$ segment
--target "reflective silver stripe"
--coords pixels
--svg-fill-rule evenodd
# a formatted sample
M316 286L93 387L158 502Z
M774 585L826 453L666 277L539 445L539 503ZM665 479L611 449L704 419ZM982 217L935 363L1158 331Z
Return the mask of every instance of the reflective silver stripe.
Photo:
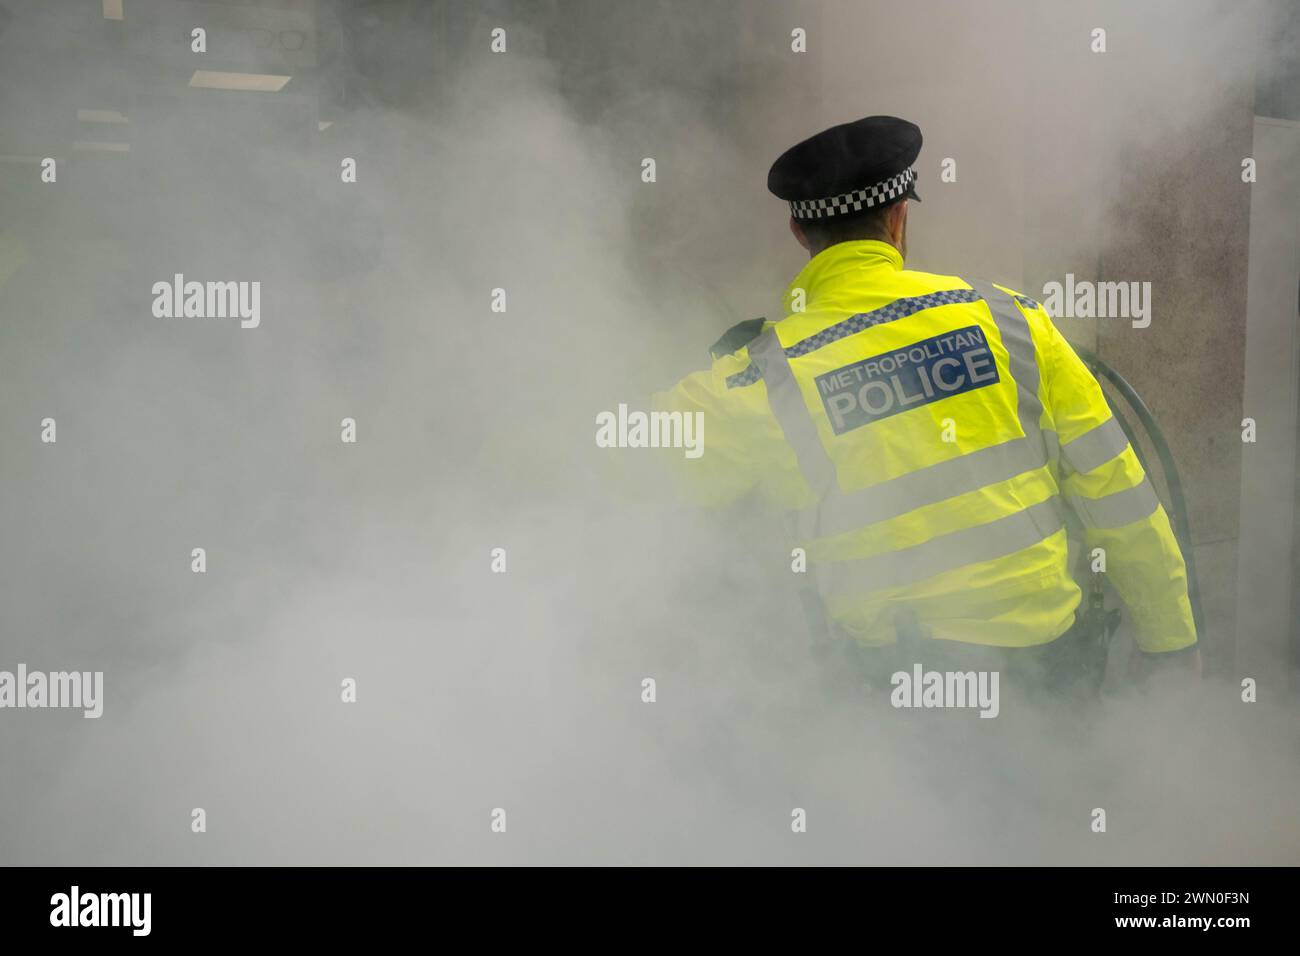
M1034 346L1027 321L1010 295L981 280L968 280L970 285L982 296L991 312L1003 343L1008 352L1010 373L1017 387L1017 412L1021 427L1031 444L1043 445L1039 425L1043 407L1037 393L1040 379Z
M1129 445L1128 440L1122 429L1113 417L1061 446L1062 457L1076 473L1086 474L1121 454Z
M1048 461L1058 461L1060 458L1060 448L1059 437L1056 431L1052 429L1043 429L1041 433L1044 441L1044 446Z
M1041 454L1026 438L1020 437L940 462L857 491L829 495L822 509L821 532L827 536L847 533L874 523L898 517L912 510L1013 478L1044 465Z
M823 595L868 592L912 584L954 569L1010 555L1039 543L1063 528L1058 500L1054 497L1038 504L990 522L941 535L909 548L884 553L863 559L831 562L815 565Z
M769 403L787 441L794 450L801 472L819 498L823 497L835 483L835 468L819 437L814 420L807 407L774 328L768 327L748 347L749 354L766 384Z
M1095 499L1072 494L1067 499L1085 526L1093 528L1117 528L1148 517L1156 510L1159 501L1148 479L1144 478L1139 485Z

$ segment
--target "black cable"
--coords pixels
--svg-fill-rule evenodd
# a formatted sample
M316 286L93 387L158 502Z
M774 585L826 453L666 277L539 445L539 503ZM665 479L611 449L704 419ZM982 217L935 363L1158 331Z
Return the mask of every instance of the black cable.
M1180 476L1171 451L1150 409L1131 385L1112 367L1091 350L1075 345L1074 350L1093 373L1105 379L1115 388L1138 417L1160 461L1169 497L1168 512L1183 555L1187 573L1189 598L1198 640L1205 632L1187 506ZM1107 402L1144 468L1149 472L1149 468L1129 423L1108 393Z

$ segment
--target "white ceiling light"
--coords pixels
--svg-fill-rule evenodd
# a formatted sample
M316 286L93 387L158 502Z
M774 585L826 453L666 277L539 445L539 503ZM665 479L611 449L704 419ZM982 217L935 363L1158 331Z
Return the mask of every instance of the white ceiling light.
M123 0L102 0L103 18L113 20L124 20L123 4Z
M112 123L128 123L127 119L121 112L110 110L94 110L78 109L76 113L78 120L91 122Z
M277 92L283 88L291 78L290 76L196 70L189 82L189 86L195 88L220 89L228 90Z

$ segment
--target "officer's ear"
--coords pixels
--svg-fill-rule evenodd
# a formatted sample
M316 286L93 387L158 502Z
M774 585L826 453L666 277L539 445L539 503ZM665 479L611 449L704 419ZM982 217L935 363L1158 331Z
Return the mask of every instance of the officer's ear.
M811 246L809 240L796 219L792 216L789 220L789 227L790 231L798 243L807 251L811 252Z
M885 224L887 232L895 246L900 246L905 239L908 204L906 199L888 208L885 214Z

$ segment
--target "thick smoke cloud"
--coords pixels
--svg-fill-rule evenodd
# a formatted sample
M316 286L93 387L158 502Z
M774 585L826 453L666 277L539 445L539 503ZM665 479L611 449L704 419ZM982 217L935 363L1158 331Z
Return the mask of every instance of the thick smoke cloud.
M871 4L321 4L315 12L321 87L305 99L165 89L170 73L95 94L70 67L84 51L29 40L68 23L14 2L0 57L29 66L42 94L0 93L0 128L14 130L5 164L0 344L4 565L0 581L0 665L105 671L105 715L7 710L0 721L0 861L13 864L278 863L1296 863L1294 708L1240 703L1235 672L1194 688L1120 689L1088 717L1008 709L996 720L919 717L829 682L814 664L775 520L688 511L654 493L650 459L610 456L593 444L595 413L645 398L705 361L706 346L736 320L775 313L801 253L784 232L784 209L761 189L768 162L790 142L833 122L878 111L914 117L926 131L928 157L959 156L960 187L923 186L910 233L918 268L1036 282L1106 245L1115 210L1080 210L1074 183L1122 180L1136 144L1164 143L1221 106L1151 86L1137 110L1087 98L1065 111L1109 137L1062 150L1050 171L1028 166L1021 117L1023 69L1008 48L1084 42L1023 4L891 6L887 33ZM1256 68L1247 49L1197 41L1232 18L1227 6L1160 3L1138 14L1116 3L1098 12L1114 33L1163 31L1166 51L1190 50L1231 88ZM192 279L261 281L262 323L152 317L150 286L179 272ZM103 99L130 102L129 155L74 153L45 108L93 108ZM1047 263L1028 252L1037 220L1085 216L1084 236L1061 228ZM21 156L65 156L56 186ZM827 51L791 59L794 25ZM1068 56L1052 85L1086 87ZM57 418L58 443L37 445L36 422ZM493 27L508 29L508 53L488 52ZM1089 832L1092 808L1107 808L1109 833ZM793 807L809 811L808 834L789 832ZM492 808L508 810L508 834L489 832ZM191 548L207 548L208 572L190 573ZM342 418L357 420L357 444L338 441ZM357 680L357 704L339 702L340 680ZM489 573L491 550L507 550L508 573ZM357 183L339 181L343 156L357 159ZM193 807L207 810L207 834L189 831ZM657 703L641 703L642 678L657 680ZM656 158L658 182L641 182L642 158ZM506 289L507 312L490 311L492 289ZM1025 194L1059 206L1026 209Z

